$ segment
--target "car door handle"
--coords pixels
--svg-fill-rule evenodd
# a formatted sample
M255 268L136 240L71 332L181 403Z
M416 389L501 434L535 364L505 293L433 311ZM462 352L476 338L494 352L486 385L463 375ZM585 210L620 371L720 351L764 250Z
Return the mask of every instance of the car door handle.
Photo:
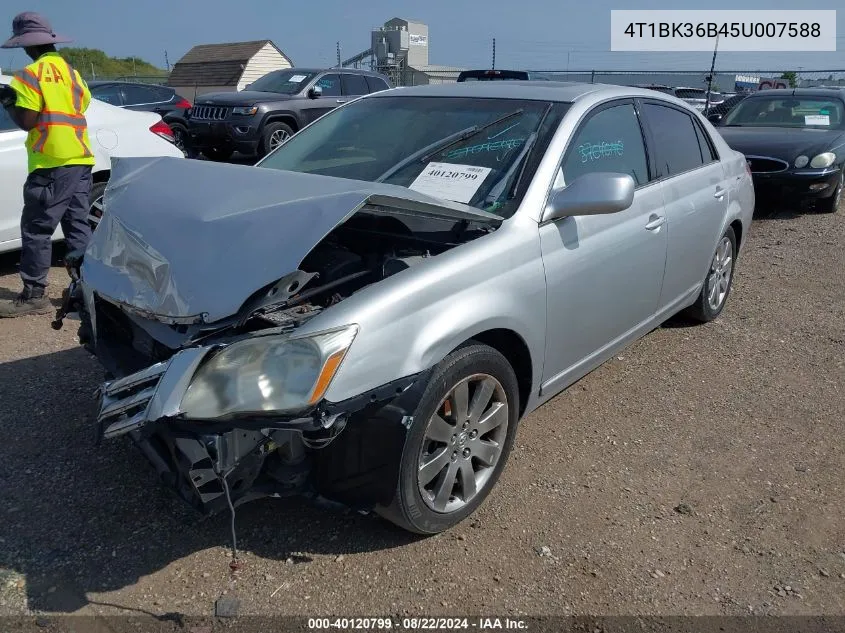
M715 193L714 192L714 197L720 200L724 197L725 193L724 189L720 188L722 187L717 187Z
M653 231L657 229L663 225L665 221L665 216L650 215L649 222L645 226L646 230Z

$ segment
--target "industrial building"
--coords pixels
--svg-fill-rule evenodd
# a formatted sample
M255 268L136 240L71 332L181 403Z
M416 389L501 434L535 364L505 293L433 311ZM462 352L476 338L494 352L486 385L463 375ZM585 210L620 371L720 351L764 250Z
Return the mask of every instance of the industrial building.
M455 82L462 69L454 67L431 65L429 61L430 40L428 27L424 22L399 18L393 18L371 32L370 47L354 56L343 61L341 65L345 67L366 67L388 76L393 85L400 86Z

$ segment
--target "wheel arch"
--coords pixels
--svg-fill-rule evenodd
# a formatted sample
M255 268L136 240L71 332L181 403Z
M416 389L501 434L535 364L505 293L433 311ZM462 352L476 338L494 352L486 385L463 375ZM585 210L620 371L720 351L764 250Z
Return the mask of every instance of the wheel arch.
M293 130L295 132L299 130L299 125L295 115L293 113L285 112L281 112L277 113L269 113L262 124L262 134L264 128L271 123L278 122L284 123L290 126Z
M519 393L519 418L523 415L527 407L533 383L533 372L531 355L528 345L520 335L511 329L501 328L495 328L483 331L464 341L460 347L474 341L487 345L501 353L512 367L516 376Z

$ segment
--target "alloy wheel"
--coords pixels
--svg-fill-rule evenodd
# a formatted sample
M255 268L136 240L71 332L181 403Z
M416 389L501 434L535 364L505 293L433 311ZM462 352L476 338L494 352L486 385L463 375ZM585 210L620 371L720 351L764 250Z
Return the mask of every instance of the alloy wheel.
M714 311L718 311L722 305L727 295L730 286L733 263L733 246L731 241L727 236L723 236L717 248L712 262L708 279L708 303L710 308Z
M418 463L418 487L424 502L435 512L450 513L462 508L484 489L490 479L501 456L507 434L509 415L507 396L500 382L488 374L475 374L463 380L453 387L428 421Z
M104 196L100 196L93 201L90 206L88 218L89 223L93 229L98 225L103 214L103 200Z
M275 130L271 135L269 141L270 150L274 150L281 144L291 136L286 130Z

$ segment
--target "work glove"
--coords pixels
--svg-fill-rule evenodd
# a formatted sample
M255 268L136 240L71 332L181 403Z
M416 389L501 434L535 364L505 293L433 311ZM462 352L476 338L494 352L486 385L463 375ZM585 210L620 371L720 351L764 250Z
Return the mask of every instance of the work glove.
M7 85L0 85L0 104L3 108L7 108L16 104L17 98L17 94L14 89Z

